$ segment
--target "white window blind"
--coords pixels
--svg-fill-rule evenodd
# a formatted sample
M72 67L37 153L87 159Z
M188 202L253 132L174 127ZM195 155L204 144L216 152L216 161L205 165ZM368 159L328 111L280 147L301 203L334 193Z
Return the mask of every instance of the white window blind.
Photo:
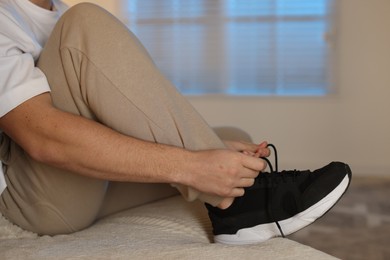
M329 51L325 39L330 23L331 0L127 0L129 27L140 39L164 74L185 94L215 94L252 95L322 95L327 93L329 82Z

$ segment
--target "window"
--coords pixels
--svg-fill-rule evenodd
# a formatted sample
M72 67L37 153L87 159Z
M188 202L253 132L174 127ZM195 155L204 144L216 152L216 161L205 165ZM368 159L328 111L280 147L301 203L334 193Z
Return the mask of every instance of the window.
M329 51L325 38L330 22L330 0L128 0L127 4L129 27L138 36L150 53L156 63L169 79L185 94L215 94L250 95L322 95L328 93L329 77Z

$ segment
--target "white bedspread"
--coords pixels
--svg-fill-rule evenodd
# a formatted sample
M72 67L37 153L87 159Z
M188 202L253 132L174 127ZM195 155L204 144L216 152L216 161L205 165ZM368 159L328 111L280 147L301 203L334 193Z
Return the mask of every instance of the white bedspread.
M288 239L279 238L273 239L261 244L241 246L230 246L211 243L211 227L204 207L199 203L187 203L177 196L132 209L113 215L99 221L90 228L71 235L47 236L39 237L35 234L22 230L18 226L13 225L0 215L0 259L224 259L319 259L335 259L326 254Z

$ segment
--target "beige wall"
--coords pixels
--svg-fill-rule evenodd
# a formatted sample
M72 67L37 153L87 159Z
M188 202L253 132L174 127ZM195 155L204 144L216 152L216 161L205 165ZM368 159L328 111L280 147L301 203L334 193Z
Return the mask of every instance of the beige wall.
M323 98L235 97L194 97L189 99L212 126L229 125L239 126L249 132L256 141L269 140L278 146L281 168L315 168L333 160L341 160L349 163L356 174L366 174L390 175L390 38L390 0L339 0L340 9L338 17L336 46L338 50L335 69L338 75L336 90L333 94ZM91 1L102 5L120 16L120 1L97 1ZM69 0L65 2L80 2Z
M338 20L336 45L338 49L337 58L337 68L338 80L335 93L328 97L322 98L223 98L219 97L209 98L192 98L192 102L212 125L236 124L249 131L256 140L266 139L275 143L279 148L282 167L316 167L332 160L341 160L350 163L353 170L359 174L373 174L390 175L390 38L390 1L386 0L339 0L340 10L338 16Z

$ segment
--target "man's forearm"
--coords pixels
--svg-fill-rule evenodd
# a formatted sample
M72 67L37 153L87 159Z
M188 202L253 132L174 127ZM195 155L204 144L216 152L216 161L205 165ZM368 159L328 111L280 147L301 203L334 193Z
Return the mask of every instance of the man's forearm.
M35 160L72 171L76 173L100 179L133 182L147 182L180 184L188 186L205 193L225 197L233 197L242 196L244 192L243 188L251 186L255 178L266 165L263 160L254 155L225 149L217 150L191 151L176 147L139 140L135 138L123 135L103 125L76 115L60 111L52 106L49 93L32 98L0 118L0 128L25 150ZM249 151L258 149L254 144L246 146Z
M185 157L188 152L183 149L144 141L120 134L110 129L95 122L76 116L71 116L63 129L59 129L60 133L56 136L57 140L51 140L43 151L39 153L39 160L53 165L62 167L91 177L109 180L133 182L165 182L172 183L176 181L175 170L179 170L181 161L185 161ZM171 159L176 157L176 161Z
M36 160L58 167L70 170L74 172L96 178L119 181L146 182L176 182L178 177L175 171L180 171L180 158L190 153L183 149L144 141L123 135L103 125L85 118L60 111L51 106L49 94L45 94L28 101L9 113L2 122L9 116L13 118L2 125L2 128Z

